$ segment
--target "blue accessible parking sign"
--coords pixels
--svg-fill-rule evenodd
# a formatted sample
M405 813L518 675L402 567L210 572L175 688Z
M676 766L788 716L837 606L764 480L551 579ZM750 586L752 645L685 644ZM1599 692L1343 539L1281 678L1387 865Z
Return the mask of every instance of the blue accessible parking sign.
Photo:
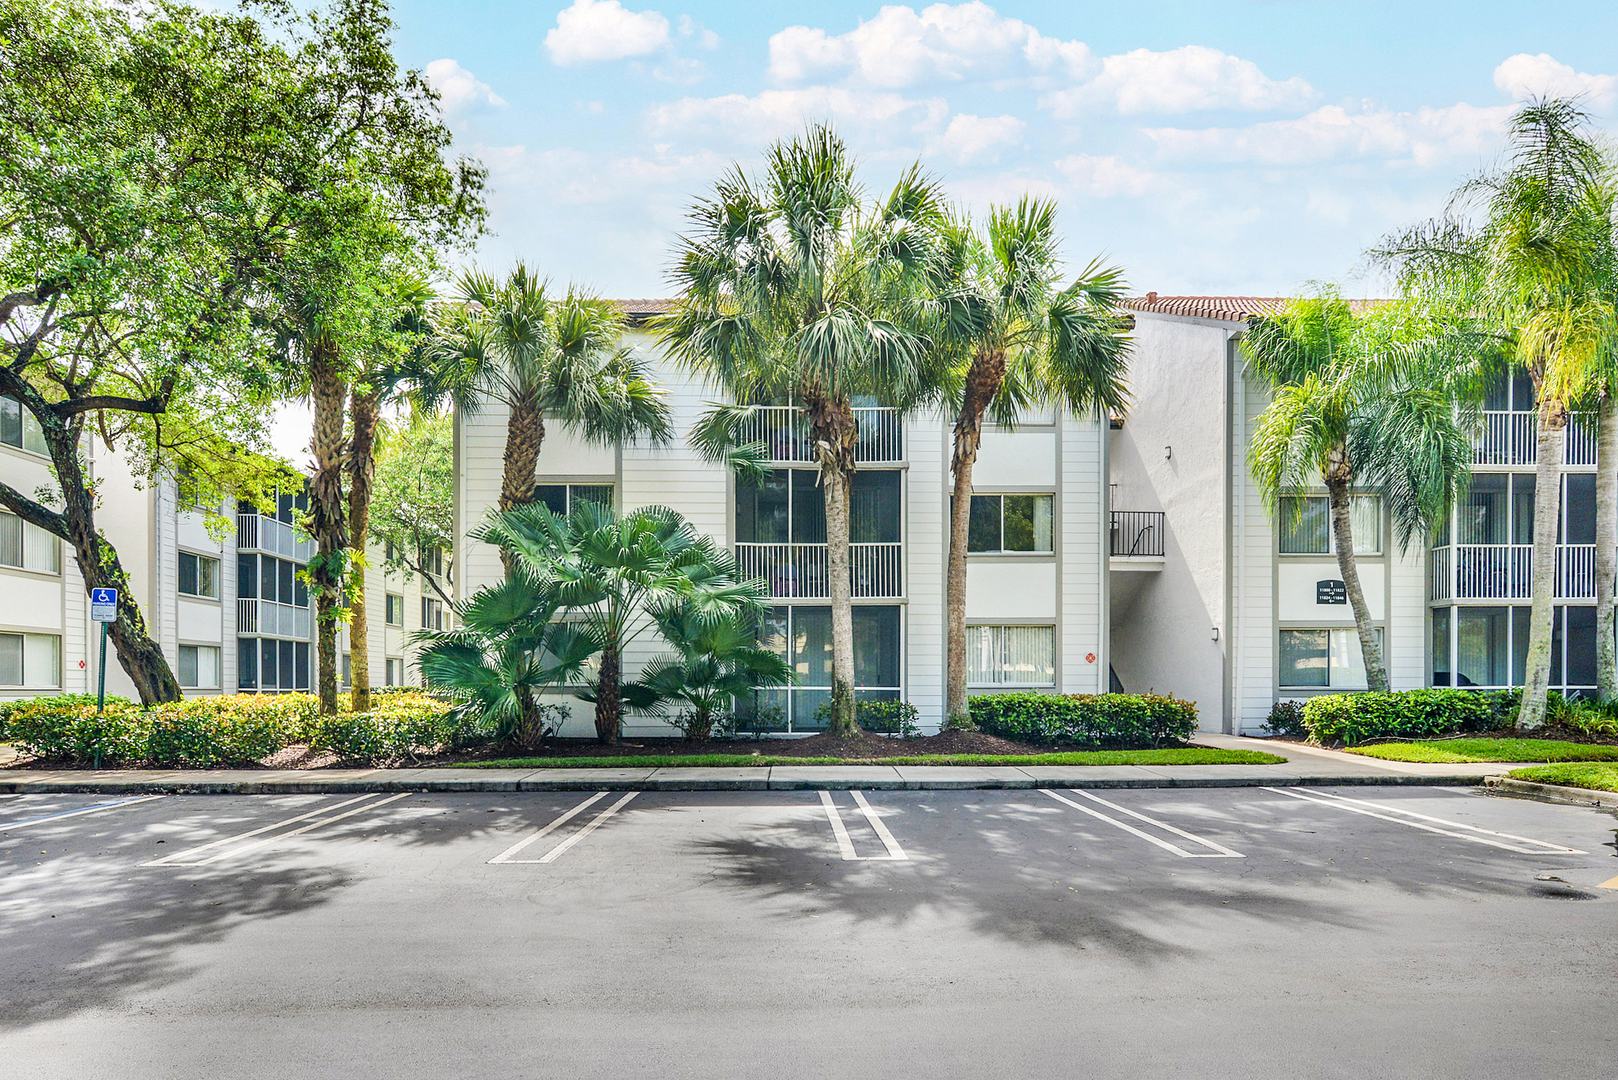
M93 588L91 592L91 620L97 622L109 623L117 621L117 611L119 595L118 590L109 588Z

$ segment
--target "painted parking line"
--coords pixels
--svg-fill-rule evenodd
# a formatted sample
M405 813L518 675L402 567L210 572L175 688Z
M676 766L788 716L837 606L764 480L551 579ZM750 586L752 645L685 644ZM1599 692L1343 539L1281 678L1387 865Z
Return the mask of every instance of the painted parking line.
M1554 854L1579 855L1587 852L1566 846L1464 824L1381 803L1352 798L1318 790L1306 791L1302 789L1265 787L1266 791L1303 801L1402 825L1434 834L1443 835L1516 853L1537 855Z
M1069 793L1106 807L1207 849L1201 852L1187 850L1179 845L1151 834L1126 822L1074 801L1048 789L1041 789L1046 795L1063 804L1111 825L1183 858L1246 858L1243 854L1218 843L1096 796L1086 791L1073 790Z
M1618 875L1602 883L1597 887L1605 889L1618 890Z
M166 797L162 795L144 795L113 801L100 803L85 807L63 811L11 823L0 823L0 832L8 832L18 830L45 823L113 810Z
M489 860L489 864L538 864L542 859L521 859L515 858L519 853L558 829L607 795L608 791L601 791L590 796L566 811L531 835L519 841Z
M843 818L830 793L824 790L819 793L841 857L846 861L910 861L909 856L888 829L860 791L854 790L850 792L857 807L873 831L883 844L886 854L881 856L862 856L857 853Z
M253 850L295 836L301 835L322 827L409 797L409 792L378 798L379 793L369 793L330 806L326 806L234 836L226 837L140 865L150 867L196 867L232 859ZM300 827L283 832L277 831L304 821Z

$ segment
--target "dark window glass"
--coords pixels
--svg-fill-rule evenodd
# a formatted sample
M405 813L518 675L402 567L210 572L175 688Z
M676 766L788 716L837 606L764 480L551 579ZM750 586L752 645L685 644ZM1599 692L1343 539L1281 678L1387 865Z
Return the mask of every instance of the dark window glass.
M18 447L22 447L22 419L20 402L10 398L0 399L0 442Z
M1534 475L1512 475L1510 484L1512 503L1511 544L1529 544L1533 543L1534 504L1536 481Z
M248 638L238 638L238 687L245 690L258 688L258 655L254 639Z
M736 488L736 514L737 542L742 543L782 543L788 540L788 473L784 470L775 470L761 482L738 480Z
M284 641L280 643L279 658L279 680L281 687L285 689L294 687L296 682L294 643Z
M179 579L179 592L189 595L198 595L198 560L196 555L182 551L179 555L178 575Z
M278 668L276 641L269 639L259 639L260 662L260 674L262 681L262 687L266 689L275 689L281 686L277 678Z
M237 592L238 597L252 599L257 597L257 558L252 555L238 555L238 569Z
M310 601L308 587L302 576L294 566L294 594L293 603L300 607L307 607Z
M611 485L572 485L571 490L572 506L575 508L583 503L591 503L604 510L611 510L613 498L613 489Z
M791 530L793 543L826 543L826 535L824 495L817 481L817 474L810 470L791 470L792 525Z
M1450 611L1447 607L1433 610L1431 643L1432 653L1432 686L1447 686L1451 685L1450 670Z
M973 495L969 515L968 552L997 552L1002 550L1001 521L1001 497L997 495Z
M1507 476L1503 474L1480 474L1473 477L1461 518L1459 541L1464 544L1502 544L1507 542Z
M294 520L294 496L287 494L280 494L277 500L276 518L284 523L291 524Z
M853 477L851 513L851 541L857 543L897 543L900 538L901 506L900 499L900 474L895 470L857 471Z
M1559 542L1570 544L1594 544L1597 517L1595 506L1595 474L1570 474L1565 477L1564 500L1564 522L1563 535Z
M1593 686L1597 683L1596 664L1596 608L1585 606L1569 606L1564 609L1566 621L1566 684L1573 687Z
M294 653L294 662L296 670L296 688L304 690L310 689L310 650L308 642L286 643L295 646Z
M534 497L536 501L546 506L553 512L559 515L564 515L568 513L567 502L567 486L560 484L541 484L534 487Z
M276 560L276 569L279 580L279 592L282 603L291 603L294 592L295 568L292 562L284 560Z
M832 678L831 665L832 652L830 610L826 607L799 607L792 611L792 663L801 685L812 687L830 687Z
M857 686L894 687L899 686L901 661L899 609L895 606L872 607L860 606L853 609L855 682Z

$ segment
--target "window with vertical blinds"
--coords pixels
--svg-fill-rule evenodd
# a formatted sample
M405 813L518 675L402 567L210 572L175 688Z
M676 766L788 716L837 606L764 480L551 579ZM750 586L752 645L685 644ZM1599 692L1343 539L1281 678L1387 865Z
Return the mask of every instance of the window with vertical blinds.
M56 536L12 514L0 512L0 566L54 574L61 572L61 544Z
M1055 685L1054 626L976 625L967 627L968 685L990 687L1046 687Z

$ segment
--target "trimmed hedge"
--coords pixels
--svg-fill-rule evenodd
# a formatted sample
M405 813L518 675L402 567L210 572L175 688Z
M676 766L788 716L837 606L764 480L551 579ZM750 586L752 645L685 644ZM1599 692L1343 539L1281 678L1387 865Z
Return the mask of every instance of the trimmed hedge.
M1384 692L1365 692L1325 695L1310 699L1303 710L1303 723L1312 741L1329 745L1356 745L1375 738L1429 738L1488 730L1499 726L1510 695L1451 688L1434 688Z
M7 737L27 753L45 760L79 764L196 768L249 766L293 744L308 743L355 761L384 762L445 748L461 739L461 726L446 703L417 691L380 694L369 713L319 718L317 698L309 694L239 694L192 698L144 709L126 700L109 700L104 714L97 716L94 699L79 695L39 698L8 704L5 720Z
M981 732L1039 745L1062 744L1114 749L1137 749L1179 745L1188 741L1196 729L1197 713L1193 703L1164 695L1146 694L1061 695L1041 693L1007 693L972 696L968 703L971 719Z

